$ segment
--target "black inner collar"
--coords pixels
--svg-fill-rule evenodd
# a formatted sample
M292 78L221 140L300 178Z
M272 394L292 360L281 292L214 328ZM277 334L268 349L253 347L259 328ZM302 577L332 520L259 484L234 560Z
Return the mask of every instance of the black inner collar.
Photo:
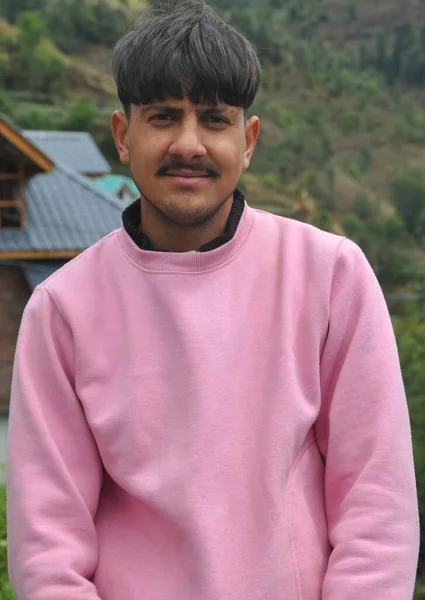
M146 234L142 231L141 222L141 200L140 198L130 205L123 211L122 218L124 229L138 247L143 250L153 251L154 249L150 240ZM231 240L235 234L243 212L245 201L243 193L239 189L235 189L232 207L223 234L199 248L199 252L206 252L217 248ZM159 250L166 252L168 250Z

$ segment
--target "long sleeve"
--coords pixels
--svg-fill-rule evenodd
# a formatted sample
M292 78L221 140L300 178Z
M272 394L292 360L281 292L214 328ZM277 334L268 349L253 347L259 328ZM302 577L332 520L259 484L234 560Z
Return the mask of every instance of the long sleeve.
M10 410L7 484L8 504L8 546L10 579L18 600L100 600L95 588L90 580L97 562L97 538L93 519L97 507L102 479L102 468L96 445L85 418L82 407L74 391L73 342L72 333L45 288L37 288L29 302L22 320L15 359Z
M419 542L418 511L409 418L394 335L384 298L373 271L357 246L346 239L342 244L335 266L330 299L330 323L321 363L322 393L322 409L316 427L318 444L325 461L325 492L330 544L333 548L323 586L323 600L408 600L412 598L416 572Z

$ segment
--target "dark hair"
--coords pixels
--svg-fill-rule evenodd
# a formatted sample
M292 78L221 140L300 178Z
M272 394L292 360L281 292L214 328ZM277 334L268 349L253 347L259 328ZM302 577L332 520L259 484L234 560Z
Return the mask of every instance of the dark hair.
M130 104L141 105L164 101L168 98L182 99L186 97L194 104L214 105L220 103L249 109L253 102L260 83L260 63L253 46L242 34L225 22L202 0L170 0L155 3L139 20L135 29L128 32L119 40L114 49L112 58L113 70L119 98L128 117L130 112Z

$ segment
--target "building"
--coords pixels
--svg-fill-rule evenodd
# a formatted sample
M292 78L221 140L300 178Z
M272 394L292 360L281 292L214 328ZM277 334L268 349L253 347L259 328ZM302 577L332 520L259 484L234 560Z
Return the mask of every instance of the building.
M90 133L86 132L50 131L43 131L23 130L22 135L33 144L51 160L54 162L59 162L76 172L87 177L94 178L100 177L110 173L110 166L100 151L93 138Z
M19 326L23 310L35 286L101 238L120 226L123 207L122 203L96 186L87 176L99 175L106 171L105 162L96 145L91 156L88 149L86 136L81 136L85 159L79 163L82 152L75 140L71 144L77 157L72 158L64 142L61 150L55 151L42 142L34 132L22 132L0 114L0 464L5 460L5 439L14 353ZM66 159L66 164L59 159Z
M105 192L114 196L120 200L125 205L129 204L135 201L140 195L139 191L134 182L131 178L123 175L108 174L104 176L96 178L94 181L98 187Z

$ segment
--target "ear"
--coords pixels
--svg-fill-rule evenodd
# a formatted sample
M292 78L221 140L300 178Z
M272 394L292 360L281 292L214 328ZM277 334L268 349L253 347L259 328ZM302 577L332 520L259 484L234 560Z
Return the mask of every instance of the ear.
M122 112L118 111L114 111L112 115L111 124L112 132L117 150L119 155L119 159L123 164L128 165L129 163L128 134L128 122L126 116Z
M245 147L243 163L243 171L249 168L251 158L253 154L260 130L260 121L258 117L254 116L247 121L245 129Z

